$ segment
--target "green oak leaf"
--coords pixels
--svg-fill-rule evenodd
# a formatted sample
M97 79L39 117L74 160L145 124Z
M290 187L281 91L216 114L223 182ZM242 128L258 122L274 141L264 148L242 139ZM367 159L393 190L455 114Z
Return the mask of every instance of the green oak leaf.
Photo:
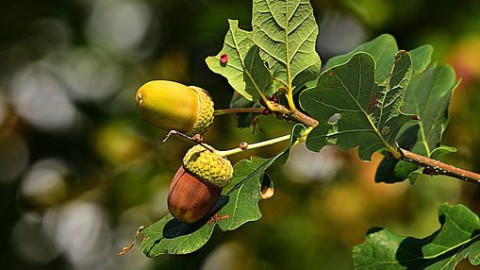
M355 53L348 62L334 67L322 73L316 88L304 91L300 96L300 104L312 117L319 121L319 125L307 136L306 146L313 151L318 151L327 144L334 144L344 150L359 146L358 153L360 158L364 160L370 160L373 153L386 147L393 147L397 135L403 125L410 120L410 116L404 114L399 110L403 102L404 90L408 86L412 72L411 60L408 52L400 51L395 58L395 63L390 76L385 84L380 85L374 82L375 62L370 54L363 52Z
M291 135L291 136L289 144L286 149L273 158L267 169L269 169L272 167L280 166L281 165L285 165L288 160L290 153L291 147L293 146L306 130L306 127L301 124L297 124L292 128Z
M232 98L230 102L230 108L262 108L261 104L255 101L251 101L242 96L236 92L235 92L232 97ZM255 115L254 113L238 113L236 114L235 115L235 125L240 128L246 128L251 126L252 124L252 120L254 119Z
M452 206L446 204L439 207L439 220L441 225L440 229L428 236L422 239L400 236L393 233L385 229L377 230L367 235L365 242L353 248L353 254L354 262L356 269L363 270L373 269L378 270L387 269L391 270L398 269L425 269L429 270L444 269L454 269L459 262L467 257L472 265L480 265L480 225L479 218L465 206L461 205Z
M455 149L450 147L445 147L435 150L439 145L442 139L443 134L448 124L448 109L453 92L458 83L455 78L455 72L450 66L431 66L424 72L413 79L410 85L407 89L402 110L407 113L416 114L420 119L420 121L412 121L408 126L416 126L419 128L410 128L406 129L400 133L398 140L400 146L413 152L427 157L436 158L443 154L455 151ZM382 161L377 171L376 178L376 182L383 182L392 183L402 181L408 178L413 182L419 174L414 172L419 168L416 164L396 160L392 157L385 157ZM403 142L407 138L411 138L415 142L406 146Z
M384 34L366 43L360 45L347 54L332 57L326 64L324 68L329 69L335 66L347 62L356 52L367 52L375 59L376 65L376 81L381 83L385 81L390 75L391 70L394 64L394 57L398 50L398 46L394 37L388 34ZM413 50L409 51L413 68L415 74L423 72L430 63L433 50L432 46L428 45L424 45Z
M265 93L267 96L272 94L274 89L269 87L272 83L272 78L269 71L265 66L259 55L259 47L255 45L252 39L252 33L238 28L238 21L234 20L229 20L229 30L225 36L224 45L221 51L215 56L207 57L205 61L210 70L225 77L234 90L250 101L260 99L260 93ZM226 55L228 59L225 64L221 60L222 55Z
M421 73L425 71L430 64L431 62L431 58L433 51L433 47L430 45L423 45L413 50L409 51L412 61L412 64L414 72L414 76Z
M260 47L260 57L265 61L274 79L280 81L289 89L293 89L302 85L306 82L317 78L321 67L321 60L315 49L315 44L318 33L318 26L315 20L312 8L308 0L253 0L253 40L256 45Z
M194 224L188 224L177 221L177 220L169 214L160 220L148 227L142 232L144 236L142 243L142 249L144 254L148 257L152 258L164 254L170 254L174 255L187 254L197 250L206 244L212 235L215 223L206 223L201 226Z
M262 217L258 204L261 199L261 186L268 160L262 158L254 157L250 160L242 160L235 165L234 169L234 177L231 184L232 188L223 190L224 195L229 194L229 201L219 212L219 216L228 216L228 218L220 220L218 224L221 230L226 231L231 231L250 221L256 221ZM235 185L239 183L249 176L249 179L240 186Z
M264 179L266 176L265 172L271 168L279 165L283 165L287 162L291 148L305 131L305 127L300 124L296 124L292 130L289 144L286 149L273 158L266 159L254 157L250 160L243 160L236 164L234 168L234 177L231 184L232 188L224 190L223 194L229 197L229 202L219 212L219 216L229 216L229 218L219 221L219 227L224 231L234 230L249 221L255 221L261 218L261 213L257 203L261 200L261 193L262 183L267 182L269 186L273 186L271 179Z

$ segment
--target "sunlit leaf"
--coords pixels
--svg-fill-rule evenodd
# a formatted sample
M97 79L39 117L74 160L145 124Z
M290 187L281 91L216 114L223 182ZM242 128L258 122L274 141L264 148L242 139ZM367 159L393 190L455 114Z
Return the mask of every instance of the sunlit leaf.
M454 206L446 205L442 205L439 210L439 220L441 225L440 229L425 238L421 239L410 237L399 236L385 229L377 230L367 235L365 242L355 247L353 251L353 256L356 269L364 270L401 269L426 269L430 270L439 269L455 269L455 266L462 260L468 257L471 264L480 266L480 225L479 218L465 206L461 205Z
M393 147L396 136L404 124L410 120L410 116L404 114L399 110L403 102L404 92L411 78L412 70L409 54L402 50L396 57L395 64L390 76L386 83L382 85L375 83L374 79L375 63L373 57L367 53L361 52L354 54L350 61L332 68L322 73L316 88L302 92L300 102L303 108L313 117L319 121L319 125L307 136L307 147L314 151L318 151L327 144L334 144L345 150L358 146L358 155L364 160L369 160L374 152L386 147Z
M318 76L321 64L320 58L315 49L315 44L318 33L318 27L314 17L312 8L308 0L253 0L253 40L261 49L260 55L263 60L266 61L274 79L281 81L284 85L292 89L296 86L300 86L305 82L315 79Z
M260 93L265 93L267 96L273 94L272 89L268 87L272 84L272 79L268 70L265 66L259 55L259 48L252 42L252 33L238 28L238 21L234 20L229 20L229 24L230 28L225 37L224 45L221 51L215 56L207 57L206 60L207 65L212 71L225 77L234 90L250 101L260 99Z

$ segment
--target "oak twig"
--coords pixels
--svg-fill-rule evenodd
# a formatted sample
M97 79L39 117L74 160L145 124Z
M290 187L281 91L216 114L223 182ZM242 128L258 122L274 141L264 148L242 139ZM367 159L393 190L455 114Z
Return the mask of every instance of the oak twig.
M202 139L201 135L197 134L192 137L189 136L184 134L184 133L174 130L170 130L168 134L167 134L165 138L162 142L164 143L172 136L179 136L183 138L191 141L202 146L206 149L211 152L215 152L216 150L210 146L204 143L203 142L203 137Z
M480 174L452 166L430 158L423 156L417 154L404 149L398 148L401 155L400 159L417 165L430 170L435 174L444 175L450 176L467 182L476 184L480 184Z
M214 113L215 116L225 115L229 114L244 113L254 113L259 114L263 112L264 110L264 108L230 108L228 109L223 109L215 110Z

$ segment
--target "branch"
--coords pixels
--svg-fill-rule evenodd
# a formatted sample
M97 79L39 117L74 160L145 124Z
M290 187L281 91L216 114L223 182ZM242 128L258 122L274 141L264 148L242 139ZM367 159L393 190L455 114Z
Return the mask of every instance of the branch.
M475 173L470 171L458 168L448 164L419 155L404 149L398 148L399 149L390 150L390 153L397 159L403 160L418 165L431 171L431 173L423 172L426 174L432 175L433 174L446 175L452 177L471 183L480 184L480 174ZM273 111L297 122L301 123L311 128L318 126L318 121L301 112L296 109L291 110L279 104L274 104L274 109Z
M398 150L401 155L400 159L417 165L427 169L433 172L433 174L445 175L453 177L467 182L476 184L480 184L480 174L475 173L467 170L461 169L445 163L422 156L404 149L399 148Z
M257 113L259 114L263 112L264 110L264 108L231 108L229 109L223 109L215 110L214 113L215 116L225 115L229 114L244 113Z
M315 127L319 124L317 120L314 119L303 113L297 109L293 109L291 110L280 104L276 103L271 103L272 106L271 111L281 118L289 119L294 121L300 123L304 124L305 126L314 128Z

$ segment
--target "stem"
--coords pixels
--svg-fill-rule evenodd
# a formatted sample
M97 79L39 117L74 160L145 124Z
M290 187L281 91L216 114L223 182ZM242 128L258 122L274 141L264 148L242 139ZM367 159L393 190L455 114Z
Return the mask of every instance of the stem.
M271 111L276 113L279 114L285 118L294 120L295 121L303 124L308 127L315 127L318 125L318 121L314 119L303 113L297 109L289 109L282 105L278 104L275 103Z
M293 93L292 89L288 89L286 96L289 108L291 109L289 110L295 111L297 110L293 99Z
M250 150L263 147L272 145L281 142L289 140L292 136L289 134L284 136L272 139L265 141L252 144L250 144L246 147L243 148L239 147L228 150L220 151L217 150L216 153L221 156L227 156L243 152L244 151Z
M453 177L467 182L476 184L480 184L480 174L469 171L455 167L451 165L443 163L439 161L428 158L409 151L404 149L399 148L398 150L401 155L400 159L417 165L431 170L435 174L445 175Z
M223 109L215 110L214 113L215 116L219 116L223 115L241 113L262 113L264 109L262 108L231 108L229 109Z
M178 131L174 130L170 130L168 134L167 134L165 138L162 142L164 143L172 136L179 136L183 138L191 141L202 146L206 149L211 152L215 152L216 150L210 146L204 143L203 142L203 138L198 134L197 134L192 137L186 135Z

